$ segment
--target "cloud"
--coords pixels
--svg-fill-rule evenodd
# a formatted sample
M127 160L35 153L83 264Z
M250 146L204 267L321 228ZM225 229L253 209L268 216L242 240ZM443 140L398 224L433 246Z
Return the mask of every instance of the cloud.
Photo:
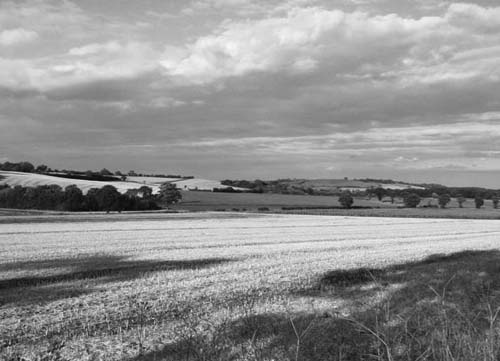
M500 162L493 155L500 151L500 146L491 146L500 136L500 125L493 121L473 121L431 126L378 127L363 131L352 131L310 136L225 138L204 140L186 143L178 142L171 145L175 147L202 149L205 153L213 150L224 151L233 154L244 152L248 149L255 149L254 154L269 155L306 156L333 161L340 167L371 167L375 165L386 168L401 167L408 169L425 169L443 166L450 163L459 164L463 167L486 170L500 170ZM482 149L479 153L473 154L469 151ZM352 165L352 156L356 156L356 164Z
M477 4L465 3L451 3L446 14L446 18L450 24L462 28L466 28L481 32L482 31L495 31L500 29L500 7L483 7Z
M38 34L34 31L28 30L21 28L12 29L4 30L0 32L0 45L6 46L10 46L25 43L32 42L38 38Z
M83 35L78 31L92 23L92 19L88 16L76 5L73 2L65 0L22 0L10 1L0 1L0 24L7 27L14 28L28 28L40 34L44 32L64 34L64 37L73 36L77 37Z
M494 47L500 40L496 27L499 22L500 7L485 7L469 4L450 4L441 15L407 18L396 14L376 15L358 11L331 10L319 7L293 7L288 9L285 15L276 15L264 19L246 20L226 20L212 34L202 36L186 46L165 52L161 62L167 76L180 77L195 84L204 84L227 78L258 72L287 72L291 74L328 68L335 74L361 79L374 78L398 82L403 86L415 83L433 83L452 82L480 77L498 77L499 71L497 66L500 54ZM488 52L487 57L481 56Z
M93 82L110 81L135 78L151 72L159 67L156 60L159 55L148 43L130 42L123 45L113 42L102 44L91 44L78 48L74 48L70 50L71 55L52 58L28 59L0 59L0 80L3 86L14 91L29 90L34 90L38 92L50 92L71 87L79 87Z
M255 21L241 22L228 21L221 26L214 35L205 36L201 37L183 51L178 51L174 58L168 52L161 63L164 67L167 75L187 77L197 83L202 83L222 77L244 75L253 71L272 71L288 65L292 70L295 66L299 69L303 69L305 63L309 68L314 66L314 60L305 61L313 50L311 47L326 29L334 27L342 21L343 14L339 12L324 12L317 9L296 9L283 18L272 18ZM179 57L183 52L188 54L184 57Z
M122 46L118 42L114 41L110 41L105 43L95 43L89 44L79 47L73 48L68 51L69 55L78 56L82 56L98 54L103 53L116 53L122 50Z

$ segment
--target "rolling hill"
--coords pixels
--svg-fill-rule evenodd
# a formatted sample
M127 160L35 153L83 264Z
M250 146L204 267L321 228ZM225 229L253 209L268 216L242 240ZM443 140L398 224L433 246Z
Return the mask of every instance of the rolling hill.
M106 185L113 185L120 193L124 193L131 189L136 189L145 185L153 189L153 194L157 194L162 183L169 182L174 183L179 188L187 191L192 190L201 190L210 191L214 188L222 188L226 187L218 181L195 178L191 179L154 177L128 177L126 181L98 181L75 179L66 178L34 173L29 173L9 171L0 171L0 185L5 184L13 187L17 185L25 187L35 187L43 185L58 185L64 188L69 185L75 185L79 187L85 195L90 188L100 188ZM240 190L246 190L242 188L237 188Z

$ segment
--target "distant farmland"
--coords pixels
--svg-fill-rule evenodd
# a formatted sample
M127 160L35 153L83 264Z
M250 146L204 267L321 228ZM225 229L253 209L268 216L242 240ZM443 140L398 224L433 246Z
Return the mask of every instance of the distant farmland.
M13 187L17 185L25 187L34 187L42 185L58 185L64 188L69 185L75 184L81 189L84 194L91 188L100 188L106 185L113 185L119 192L124 193L130 189L139 188L145 185L153 189L153 193L157 193L162 183L169 182L176 184L177 187L184 190L196 189L203 190L210 190L217 188L226 187L218 181L209 180L196 178L192 179L168 178L158 177L140 177L138 176L128 177L126 181L109 181L111 182L74 179L33 173L29 173L6 171L0 171L0 184L7 184Z
M128 189L139 188L144 184L133 182L124 182L120 181L112 182L95 181L65 178L33 173L28 173L4 171L0 171L0 175L4 178L0 179L0 184L6 184L13 187L17 185L25 187L36 187L42 185L50 185L54 184L64 188L69 185L75 185L79 187L85 195L90 188L101 188L106 185L113 185L121 193L125 193ZM154 192L158 192L158 186L152 186Z
M253 193L230 193L190 191L188 192L182 192L182 201L173 208L193 210L199 211L204 210L230 210L234 208L253 210L260 207L266 207L272 210L284 207L340 207L337 196L320 196L298 195L273 194L267 193L263 194ZM370 207L396 207L393 204L380 202L374 198L368 200L364 197L355 199L355 206Z

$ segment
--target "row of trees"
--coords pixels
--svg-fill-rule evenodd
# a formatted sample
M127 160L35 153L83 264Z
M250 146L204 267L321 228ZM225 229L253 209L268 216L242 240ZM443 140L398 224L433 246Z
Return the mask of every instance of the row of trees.
M181 193L176 189L174 185L168 183L162 186L158 195L153 195L151 188L146 186L136 189L128 190L125 194L121 194L116 188L111 185L107 185L101 188L92 188L85 194L75 185L69 185L63 190L59 185L44 185L36 187L28 187L16 186L12 188L8 186L4 186L0 191L0 207L8 208L29 209L59 210L64 211L120 211L143 210L153 210L160 209L160 204L170 204L177 203L181 198Z
M447 194L453 198L471 198L480 197L484 199L493 199L499 194L500 190L489 189L477 187L450 187L434 184L424 184L421 188L399 189L389 189L382 186L369 188L365 190L360 188L356 195L366 195L370 197L376 197L380 200L386 197L390 197L393 202L396 197L402 198L406 193L411 192L417 195L421 198L426 198L431 197L436 194L439 195ZM227 187L235 187L246 188L255 193L268 193L291 194L303 195L307 194L312 195L335 195L340 196L343 190L333 187L327 188L319 187L311 188L311 183L305 180L282 179L267 181L257 180L253 181L243 180L231 180L227 179L220 182ZM382 184L392 184L396 182L390 180L362 179L358 181L365 181L376 182Z
M415 208L420 204L422 199L417 193L405 191L401 193L405 207L411 208ZM340 194L338 201L345 208L351 208L353 204L354 199L350 191L346 191ZM440 195L433 194L433 198L437 199L440 208L445 208L450 202L452 198L450 194L444 193ZM484 198L477 194L474 198L475 208L480 209L484 204ZM499 205L500 201L500 196L495 194L491 197L493 208L497 209ZM456 198L460 208L463 208L466 198L462 196L459 196ZM377 196L381 201L382 197L379 197L380 193L378 193ZM395 193L392 193L391 198L395 197Z
M35 168L35 167L32 163L23 161L24 162L14 163L10 162L0 163L0 170L7 171L25 172L29 173L33 173L37 171L43 172L42 171L47 169L47 166L43 165L39 166Z
M26 161L18 162L8 162L0 163L0 170L7 171L12 171L30 173L62 173L66 175L73 175L73 178L78 179L82 178L77 178L78 176L95 179L99 177L110 177L106 180L125 180L127 176L145 176L169 178L193 179L193 176L184 176L176 174L149 174L137 173L133 170L131 170L126 173L118 170L114 172L104 168L99 171L93 171L89 170L85 171L71 170L64 169L60 170L56 169L52 169L43 164L35 166L31 163Z
M376 197L380 200L386 197L390 197L392 200L396 197L403 197L406 193L410 192L415 194L422 198L437 198L446 195L452 198L463 199L480 197L478 198L493 200L498 197L500 191L491 189L487 189L475 187L447 187L439 185L428 185L427 188L395 189L388 189L381 187L367 189L366 194L370 197Z

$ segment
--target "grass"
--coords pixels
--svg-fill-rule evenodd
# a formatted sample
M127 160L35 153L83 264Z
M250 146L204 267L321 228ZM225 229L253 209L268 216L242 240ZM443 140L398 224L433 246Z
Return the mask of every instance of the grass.
M0 224L0 359L13 360L331 360L492 360L499 358L497 312L500 305L499 228L497 221L430 219L353 218L282 215L244 215L219 213L162 215L163 219L102 222L97 219L75 222Z
M233 208L244 208L250 210L255 210L260 207L266 207L272 210L278 210L284 207L323 207L340 206L335 196L320 196L298 195L274 194L240 193L203 192L197 191L182 191L182 202L174 208L196 211L201 211L221 209L231 210ZM387 207L394 208L393 204L380 202L374 199L368 200L361 198L357 198L354 205L368 207Z
M365 197L356 197L354 201L354 209L342 209L335 196L320 196L298 195L240 193L226 193L189 191L191 192L182 192L183 197L181 203L173 207L173 209L195 211L244 211L248 212L263 211L275 213L313 215L376 217L447 218L468 219L500 219L500 210L492 207L491 201L485 200L485 206L477 210L472 199L466 201L463 208L459 208L454 198L445 209L435 208L403 208L402 200L397 199L395 203L381 202L375 198L369 199ZM430 202L437 206L437 199L423 199L420 205L426 205Z

